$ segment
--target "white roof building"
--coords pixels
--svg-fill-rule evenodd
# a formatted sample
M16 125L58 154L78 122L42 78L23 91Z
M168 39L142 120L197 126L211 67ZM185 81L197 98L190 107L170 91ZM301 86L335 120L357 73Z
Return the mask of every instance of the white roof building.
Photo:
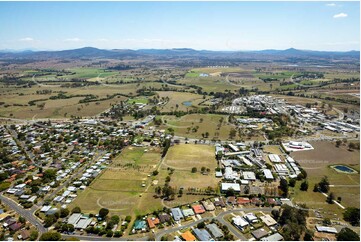
M222 183L221 185L221 189L222 191L226 191L231 188L235 191L238 192L240 192L240 184L236 183Z
M237 226L238 227L242 228L247 226L250 224L247 221L240 216L235 216L237 217L233 217L232 220L233 224Z
M263 171L266 179L269 180L273 180L274 178L272 174L271 170L267 169L264 169Z
M244 171L243 173L242 171L243 179L246 180L256 180L256 177L254 172Z

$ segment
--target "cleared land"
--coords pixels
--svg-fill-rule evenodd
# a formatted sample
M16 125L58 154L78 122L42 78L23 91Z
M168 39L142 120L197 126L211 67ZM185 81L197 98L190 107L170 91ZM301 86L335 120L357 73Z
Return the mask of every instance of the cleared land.
M206 114L190 114L178 118L174 116L165 115L161 117L163 121L168 121L162 126L165 128L173 128L176 135L192 138L196 138L200 139L203 138L202 133L205 134L207 131L209 134L208 139L212 139L212 138L225 140L229 138L229 134L232 127L234 127L227 122L228 119L226 115ZM196 128L194 127L198 126L197 132L193 132L191 128ZM219 128L218 127L219 124L221 124ZM203 120L201 123L201 118ZM220 121L223 119L222 123ZM190 129L188 132L188 127Z
M300 182L296 184L294 200L295 202L306 203L309 207L317 209L321 208L325 212L325 216L331 217L335 214L342 215L343 210L335 204L330 205L325 202L326 197L320 193L314 192L312 191L315 184L319 182L323 176L327 176L331 185L330 191L334 193L336 198L341 196L342 200L341 204L346 207L351 206L360 207L359 183L360 175L358 174L346 174L337 172L329 166L331 165L338 164L344 164L349 166L358 171L360 170L359 159L360 155L360 151L348 151L345 146L338 148L336 148L334 143L323 141L318 142L310 142L315 149L310 151L295 152L291 154L307 172L308 176L309 188L307 192L299 191Z
M150 212L155 208L161 208L161 201L153 198L154 189L148 188L151 184L153 178L148 176L150 173L160 161L160 149L140 147L127 147L119 156L115 158L111 165L97 178L93 182L85 191L79 193L77 199L73 202L71 206L80 206L84 212L95 213L102 207L110 209L111 213L123 215L129 215ZM145 202L149 206L144 206Z
M184 92L169 92L161 91L157 92L161 99L163 97L167 97L170 99L169 100L165 105L160 107L161 112L177 111L175 110L183 111L187 111L187 109L191 110L193 106L198 107L200 102L204 101L206 99L203 99L203 95L196 94Z
M217 188L218 179L215 178L215 169L217 166L217 162L215 158L213 146L203 145L181 144L170 147L163 163L162 162L161 171L163 171L169 168L173 168L174 172L171 177L170 185L175 187L178 189L182 187L187 191L188 188L193 188L204 189L209 186L216 190ZM209 174L202 174L201 171L202 167L209 168ZM193 167L197 167L197 172L193 173L191 171Z

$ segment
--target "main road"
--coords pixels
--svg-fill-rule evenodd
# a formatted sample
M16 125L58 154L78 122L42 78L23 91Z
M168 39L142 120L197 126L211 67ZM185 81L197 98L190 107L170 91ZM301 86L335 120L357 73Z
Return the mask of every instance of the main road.
M40 220L33 214L33 210L27 210L25 209L20 205L11 199L6 197L1 193L0 196L1 202L5 204L21 216L23 217L37 228L40 234L47 232L47 230L42 224Z

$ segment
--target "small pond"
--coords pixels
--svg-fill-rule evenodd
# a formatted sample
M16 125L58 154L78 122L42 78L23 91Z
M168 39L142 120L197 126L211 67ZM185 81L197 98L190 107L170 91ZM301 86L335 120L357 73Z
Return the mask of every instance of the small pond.
M183 105L188 106L186 107L192 106L192 101L186 101L182 103Z
M348 173L356 173L358 172L353 169L347 166L341 165L334 165L336 166L332 166L332 168L339 172Z

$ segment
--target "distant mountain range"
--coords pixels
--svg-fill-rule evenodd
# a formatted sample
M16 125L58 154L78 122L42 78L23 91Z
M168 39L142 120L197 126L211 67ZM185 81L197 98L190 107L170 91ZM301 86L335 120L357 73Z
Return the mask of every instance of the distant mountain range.
M203 57L207 58L214 57L219 57L238 58L250 56L257 57L255 56L294 57L299 57L303 58L307 57L328 58L360 58L360 51L334 52L336 51L323 51L301 50L292 48L284 50L274 50L274 49L254 51L220 51L200 50L196 50L188 48L160 49L141 49L137 50L123 49L114 49L108 50L91 47L85 47L77 49L56 51L40 51L26 50L22 51L6 50L0 50L0 58L4 59L9 58L41 59L56 58L64 59L83 58L123 58L130 57L134 58L139 57L163 56L176 57Z

